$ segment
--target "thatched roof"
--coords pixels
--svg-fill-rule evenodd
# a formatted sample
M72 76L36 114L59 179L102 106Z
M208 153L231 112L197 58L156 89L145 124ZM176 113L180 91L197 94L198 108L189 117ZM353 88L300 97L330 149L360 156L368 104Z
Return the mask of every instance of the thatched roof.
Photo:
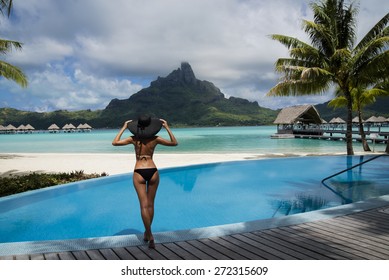
M86 124L79 124L77 127L77 129L91 129L92 128L89 124L85 123Z
M14 126L10 124L4 128L7 130L16 130L16 126L15 128Z
M53 124L49 126L48 130L59 130L60 128L55 124Z
M377 117L374 116L370 117L370 118L366 120L366 122L373 123L383 123L387 122L387 119L384 117L381 116Z
M306 123L321 124L322 120L318 112L314 106L312 105L302 105L298 106L294 106L285 108L281 110L273 124L291 124L299 122Z
M25 126L25 129L30 130L35 130L35 129L32 125L28 124Z
M334 118L329 121L329 123L335 124L346 123L342 118L338 117L336 118Z
M62 128L63 130L68 129L76 129L76 128L73 124L69 123L71 124L65 124Z

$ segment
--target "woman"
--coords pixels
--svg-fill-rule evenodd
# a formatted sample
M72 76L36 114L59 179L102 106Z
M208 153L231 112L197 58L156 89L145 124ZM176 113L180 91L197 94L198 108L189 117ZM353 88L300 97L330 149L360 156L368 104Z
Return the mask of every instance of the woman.
M159 183L159 174L156 166L153 160L153 154L156 146L159 144L167 146L175 146L179 144L171 131L166 121L162 119L151 119L149 116L145 115L139 117L137 121L130 120L125 122L123 126L111 144L117 146L132 144L134 145L136 160L133 176L133 183L137 193L140 202L141 214L145 229L144 236L144 240L149 242L149 248L155 248L154 238L151 229L154 213L154 201ZM168 131L170 141L155 135L158 133L162 126ZM121 137L127 127L134 135L122 140Z

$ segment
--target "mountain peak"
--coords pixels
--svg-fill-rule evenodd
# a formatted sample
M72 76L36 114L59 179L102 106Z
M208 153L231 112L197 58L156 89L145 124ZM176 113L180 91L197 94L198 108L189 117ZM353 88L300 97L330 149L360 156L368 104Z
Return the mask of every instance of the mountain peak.
M192 68L188 62L182 62L181 64L181 68L179 68L171 72L168 76L164 78L160 77L155 81L151 82L151 86L158 86L156 87L164 86L168 86L180 84L181 85L197 85L198 81L192 69Z
M193 71L189 63L187 62L182 62L181 65L181 70L180 75L181 73L181 78L185 83L190 84L195 84L197 80Z

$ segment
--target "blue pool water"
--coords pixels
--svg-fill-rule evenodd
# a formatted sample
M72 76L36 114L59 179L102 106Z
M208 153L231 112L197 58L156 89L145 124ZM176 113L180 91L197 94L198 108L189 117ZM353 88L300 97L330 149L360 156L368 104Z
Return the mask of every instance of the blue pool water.
M170 231L236 223L282 216L326 208L383 195L389 194L388 156L382 157L350 171L334 177L326 182L333 189L329 189L321 184L322 179L369 158L370 157L324 156L322 157L308 157L242 161L164 169L160 170L161 181L156 200L156 208L153 226L154 232ZM11 196L0 199L0 242L71 239L131 234L143 232L143 225L140 217L139 204L132 183L131 173L58 186Z

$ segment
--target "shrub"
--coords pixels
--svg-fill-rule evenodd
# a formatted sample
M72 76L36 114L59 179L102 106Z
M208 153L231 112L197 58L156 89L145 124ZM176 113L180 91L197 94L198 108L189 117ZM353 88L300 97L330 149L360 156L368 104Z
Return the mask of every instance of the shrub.
M42 188L68 183L95 178L96 178L108 175L106 173L96 174L85 174L84 171L73 171L69 173L32 173L24 175L12 175L4 177L0 177L0 197Z

